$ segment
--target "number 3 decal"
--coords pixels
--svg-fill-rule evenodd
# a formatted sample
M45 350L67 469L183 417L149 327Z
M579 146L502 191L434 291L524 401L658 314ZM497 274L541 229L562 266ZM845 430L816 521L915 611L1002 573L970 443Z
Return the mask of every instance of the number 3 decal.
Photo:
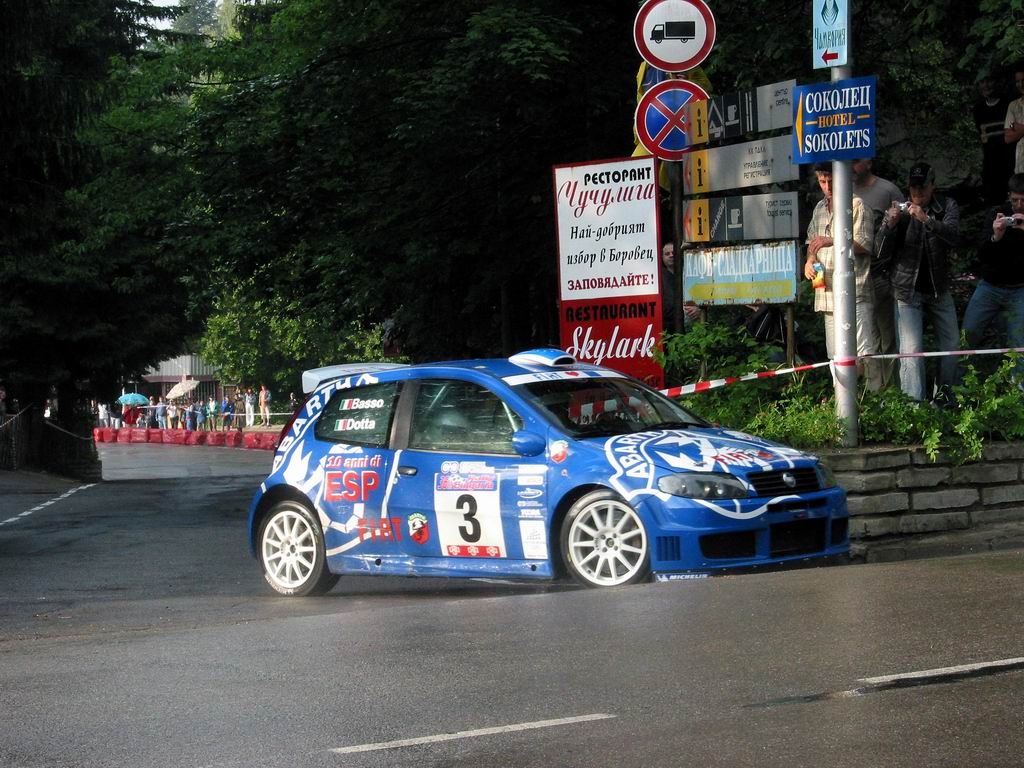
M500 483L496 471L488 467L475 467L473 472L466 471L465 476L440 473L435 476L433 501L441 553L447 557L474 557L498 558L507 557L500 504Z
M463 494L458 499L456 503L457 509L463 513L463 518L468 524L468 526L459 526L458 530L463 540L469 543L475 543L479 541L481 537L481 527L480 522L476 519L477 507L477 503L475 498L468 494Z

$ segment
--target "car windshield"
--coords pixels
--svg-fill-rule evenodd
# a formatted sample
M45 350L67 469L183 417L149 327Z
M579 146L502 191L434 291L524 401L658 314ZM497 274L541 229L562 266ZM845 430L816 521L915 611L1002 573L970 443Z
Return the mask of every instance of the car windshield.
M597 437L645 431L649 429L703 427L710 426L706 422L657 392L638 383L624 378L582 378L541 381L518 385L516 389L552 417L553 421L575 437Z

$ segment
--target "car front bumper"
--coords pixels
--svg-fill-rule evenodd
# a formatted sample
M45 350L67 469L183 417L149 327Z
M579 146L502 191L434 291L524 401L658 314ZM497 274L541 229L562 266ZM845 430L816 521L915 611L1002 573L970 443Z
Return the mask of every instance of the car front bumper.
M663 573L706 573L799 561L814 558L835 558L849 553L848 515L845 492L839 487L776 500L744 500L735 517L726 516L686 499L672 499L668 502L650 503L648 532L652 572L656 575ZM765 508L760 514L753 514L760 506Z

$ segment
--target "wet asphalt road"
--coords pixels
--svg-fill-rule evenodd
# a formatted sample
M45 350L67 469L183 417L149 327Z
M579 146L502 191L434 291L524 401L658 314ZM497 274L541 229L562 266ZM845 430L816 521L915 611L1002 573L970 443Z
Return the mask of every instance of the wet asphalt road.
M161 474L163 479L110 481L88 488L45 476L0 474L0 522L0 563L0 766L886 766L1016 766L1022 764L1024 671L1017 667L956 675L937 673L931 684L897 687L862 682L864 678L1024 657L1024 553L1016 551L888 565L825 568L593 591L558 585L348 577L323 599L285 600L271 595L245 545L245 510L270 454L225 450L152 446L130 456L107 453L107 475ZM332 749L482 729L492 732L377 751L337 753ZM562 723L527 729L518 726L552 719Z

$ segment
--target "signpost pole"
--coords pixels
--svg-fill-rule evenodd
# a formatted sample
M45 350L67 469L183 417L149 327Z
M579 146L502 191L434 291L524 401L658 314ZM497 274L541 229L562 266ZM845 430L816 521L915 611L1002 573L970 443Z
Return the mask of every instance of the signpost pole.
M844 448L858 445L857 370L854 360L857 354L856 331L856 284L854 268L852 221L852 162L847 160L833 160L833 214L834 268L833 287L834 309L834 376L838 417L845 423L846 431L843 441ZM831 79L834 83L851 77L850 66L832 68Z
M674 284L672 293L676 298L673 310L673 325L675 333L683 333L684 327L682 304L683 292L684 258L682 248L684 240L683 235L682 213L683 209L683 162L667 162L670 186L671 204L671 215L673 224L674 262L674 270L671 277Z

